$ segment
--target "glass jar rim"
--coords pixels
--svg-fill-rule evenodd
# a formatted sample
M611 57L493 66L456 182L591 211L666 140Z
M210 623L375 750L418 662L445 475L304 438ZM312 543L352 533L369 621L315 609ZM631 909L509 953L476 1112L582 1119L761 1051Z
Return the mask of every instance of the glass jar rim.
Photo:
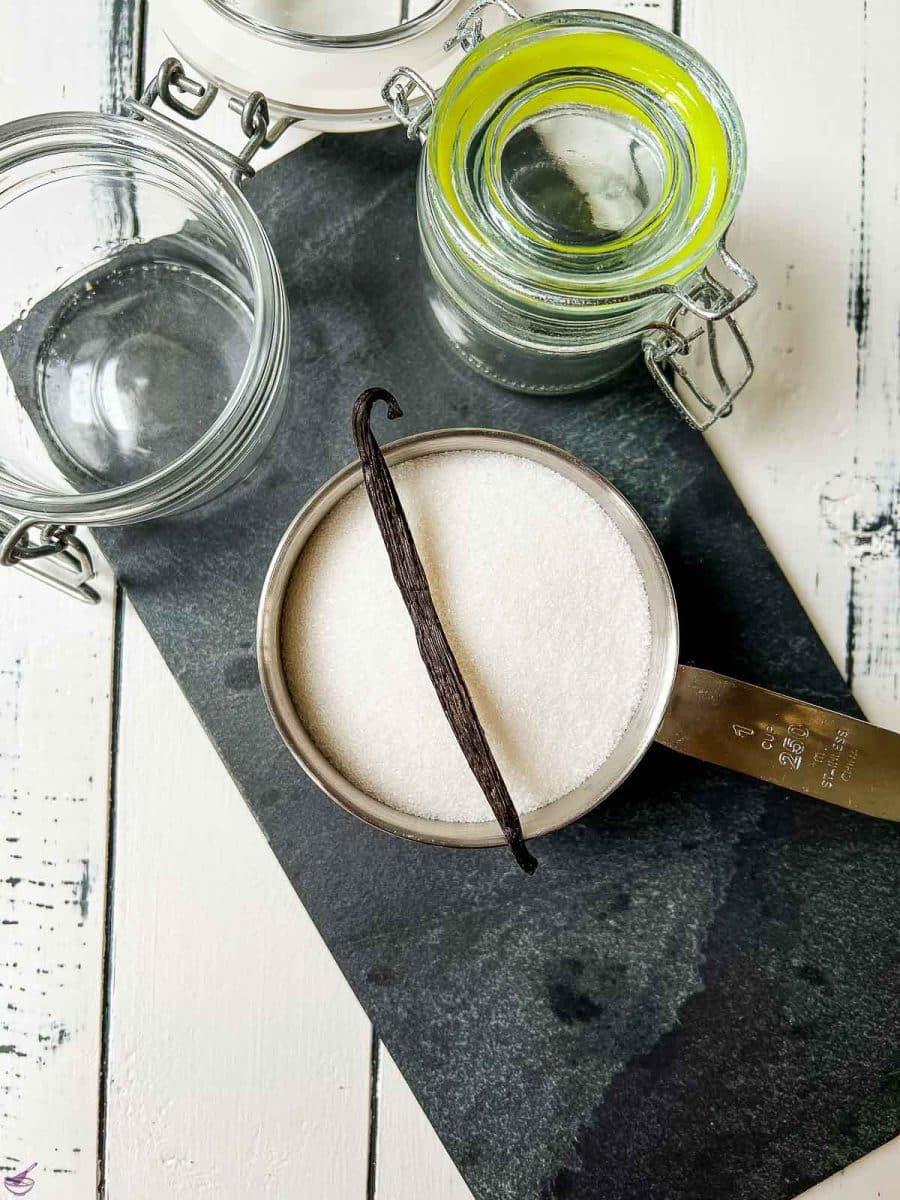
M436 0L432 7L398 25L369 33L349 35L313 34L285 25L278 25L251 11L247 5L234 0L204 0L208 6L262 38L320 50L352 50L399 45L445 19L449 10L457 4L458 0Z
M384 79L395 69L399 58L432 80L443 81L455 59L444 50L444 42L454 33L459 18L467 7L467 0L446 0L436 12L416 15L402 27L404 37L325 45L300 36L259 27L233 11L233 0L154 0L159 9L158 18L179 58L192 67L199 77L216 83L226 94L243 99L258 89L266 95L271 116L299 119L307 129L324 132L363 132L395 123L395 116L381 94ZM252 7L261 10L264 24L278 25L277 4L258 0Z
M183 136L132 118L92 112L55 112L24 118L0 127L0 208L4 201L4 176L15 167L62 152L118 152L133 168L163 166L199 190L218 209L247 263L254 296L253 330L247 357L235 388L219 415L188 450L163 467L135 481L102 490L72 494L30 487L19 493L0 477L0 507L30 517L98 525L128 524L189 506L191 497L210 485L251 435L267 407L267 398L276 394L286 367L287 307L281 275L262 225L238 187Z
M705 58L675 34L635 17L593 10L574 9L546 13L515 22L488 36L457 65L439 94L431 117L421 167L423 183L418 195L426 207L425 219L437 226L444 240L475 274L512 297L554 308L600 310L672 293L675 287L694 276L716 251L733 219L746 176L746 135L737 103L726 83ZM539 261L523 263L525 252L506 257L501 238L472 205L468 210L459 196L458 166L465 160L471 124L461 132L460 119L470 88L481 86L488 92L491 66L506 72L515 55L544 39L578 32L622 34L662 56L693 80L698 96L714 113L729 160L725 179L717 181L721 189L718 210L709 221L707 209L698 210L703 218L702 237L697 231L643 273L597 267L596 274L577 274L564 265L552 270Z

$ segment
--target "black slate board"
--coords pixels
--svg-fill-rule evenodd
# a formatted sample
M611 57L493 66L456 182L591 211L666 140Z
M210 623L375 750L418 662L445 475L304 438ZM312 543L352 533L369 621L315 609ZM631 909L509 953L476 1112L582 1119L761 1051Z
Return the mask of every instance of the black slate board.
M527 879L504 850L464 852L417 846L366 828L322 796L297 768L272 727L257 682L253 650L256 607L265 569L285 526L316 486L353 457L348 412L355 393L375 382L396 390L407 415L382 438L446 425L484 425L524 432L560 444L609 476L642 511L668 558L680 605L685 659L850 712L853 703L799 605L702 440L682 425L639 368L596 398L533 400L505 393L468 373L441 344L419 302L413 192L416 152L396 130L384 134L322 139L262 173L247 189L272 238L286 280L294 326L289 411L274 448L251 479L214 505L178 520L103 534L101 541L144 620L229 766L287 873L478 1200L778 1200L789 1197L886 1140L900 1128L898 828L776 790L655 748L620 793L581 823L536 844L541 868Z

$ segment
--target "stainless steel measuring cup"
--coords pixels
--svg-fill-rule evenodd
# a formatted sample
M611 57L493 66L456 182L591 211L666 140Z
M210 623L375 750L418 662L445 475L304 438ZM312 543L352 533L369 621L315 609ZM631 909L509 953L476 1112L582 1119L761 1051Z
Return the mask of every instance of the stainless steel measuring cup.
M630 774L654 740L686 754L852 810L887 819L900 819L900 734L709 671L678 664L678 615L670 577L658 545L635 509L609 481L557 447L520 435L484 429L450 429L401 439L382 447L389 467L428 454L459 450L489 450L526 458L558 472L582 488L605 510L627 541L643 574L651 618L651 659L645 692L620 742L600 768L575 790L521 818L526 839L541 836L575 821L609 796ZM356 816L395 835L448 846L470 847L503 844L503 837L495 820L461 823L434 820L407 814L360 790L336 769L309 736L292 702L283 666L281 643L282 609L291 575L312 532L335 505L362 482L361 466L355 462L333 477L308 502L285 533L266 575L259 611L257 651L263 691L277 728L298 762L323 791Z

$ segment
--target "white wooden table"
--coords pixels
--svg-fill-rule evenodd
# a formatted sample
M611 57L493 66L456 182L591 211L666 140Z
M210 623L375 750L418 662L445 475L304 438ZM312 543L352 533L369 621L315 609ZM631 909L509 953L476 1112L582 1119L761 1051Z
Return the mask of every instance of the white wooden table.
M460 1200L470 1195L280 870L245 805L108 568L102 570L100 607L83 607L15 572L0 570L0 889L0 1166L6 1175L34 1162L35 1197L84 1200L103 1188L114 1200L213 1195L219 1200L293 1196L321 1200ZM900 728L900 273L899 6L895 0L850 0L826 10L815 0L626 0L614 5L676 27L720 67L739 97L750 134L751 175L733 238L734 249L761 277L760 297L743 322L756 354L758 375L733 418L715 428L710 441L870 718ZM136 83L135 46L155 61L165 50L152 16L125 0L0 5L0 121L50 108L113 108ZM816 1200L900 1199L900 1138L808 1194Z

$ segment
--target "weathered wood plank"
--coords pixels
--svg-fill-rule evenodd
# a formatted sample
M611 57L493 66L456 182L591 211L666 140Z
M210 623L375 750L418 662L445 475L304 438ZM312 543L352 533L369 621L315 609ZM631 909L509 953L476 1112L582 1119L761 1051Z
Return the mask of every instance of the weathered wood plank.
M0 854L0 921L0 1169L4 1175L37 1160L39 1175L54 1176L53 1192L66 1200L82 1200L95 1194L108 783L112 586L107 571L101 575L102 608L91 608L54 592L18 572L0 571L0 603L3 613L0 659L0 805L4 815Z
M823 510L832 535L843 542L849 569L846 669L860 703L874 716L900 726L900 436L900 149L895 122L887 115L896 109L898 91L896 66L900 49L900 8L891 0L871 0L863 8L863 69L858 167L860 198L856 235L855 271L848 287L856 346L857 374L851 460L843 477L825 486L831 501Z
M117 781L117 802L106 1173L109 1195L139 1199L162 1196L302 1196L364 1200L368 1156L370 1024L279 868L250 812L134 611L125 607Z
M716 64L735 91L745 119L749 144L749 178L729 245L760 278L759 294L739 316L756 358L756 375L729 418L715 426L708 440L839 666L845 664L847 556L830 540L819 509L822 489L852 461L851 435L856 387L856 337L848 302L855 266L860 198L859 171L862 68L862 9L850 4L826 22L814 0L791 5L789 27L784 6L770 0L748 6L735 1L684 0L681 32Z
M900 294L900 152L891 113L897 102L896 62L900 46L900 11L888 0L841 6L824 21L815 0L803 0L787 9L775 0L746 5L737 0L682 0L682 35L718 66L737 94L747 126L750 155L749 181L735 224L731 246L760 278L759 295L740 318L758 361L756 376L729 419L716 425L708 440L868 715L878 722L900 729L900 610L898 429ZM808 1193L809 1197L873 1200L900 1178L899 1138L863 1162Z
M379 1097L375 1169L375 1196L381 1200L472 1200L472 1194L387 1051L380 1046Z
M760 277L760 294L741 319L757 357L757 375L731 418L714 428L711 444L871 719L900 726L900 638L898 634L898 572L896 411L898 402L897 328L900 287L896 271L900 167L891 122L884 118L896 89L892 68L900 41L896 5L847 6L825 23L811 0L793 7L791 19L802 36L772 37L785 13L774 0L748 7L732 0L719 4L685 0L682 32L718 65L738 93L750 140L750 180L735 225L732 246Z
M0 801L4 815L0 862L0 963L0 1162L3 1175L37 1161L32 1177L62 1200L86 1200L97 1193L97 1124L106 867L113 612L113 586L108 570L101 564L99 586L103 604L91 609L16 572L0 569ZM0 10L0 121L44 110L107 107L114 98L113 78L130 72L130 56L121 48L112 66L110 33L114 20L130 25L136 7L128 0L116 0L117 17L107 0L74 0L48 16L10 5Z

